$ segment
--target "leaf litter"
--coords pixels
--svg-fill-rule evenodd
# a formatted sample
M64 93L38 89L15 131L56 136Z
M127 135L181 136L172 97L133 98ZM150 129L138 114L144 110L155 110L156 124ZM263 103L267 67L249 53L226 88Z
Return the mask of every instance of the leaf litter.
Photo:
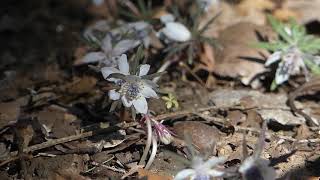
M267 21L268 11L281 20L288 20L290 14L296 15L299 27L316 18L304 9L312 10L309 3L241 0L237 1L217 1L199 5L188 1L122 1L93 1L89 0L51 3L45 2L40 3L32 1L13 4L7 3L9 9L20 8L21 12L10 11L0 19L0 34L9 44L2 50L0 68L0 179L172 179L180 177L211 177L229 179L252 179L252 172L266 179L293 179L307 179L318 178L320 137L319 130L319 79L316 74L307 83L302 74L295 75L275 91L269 92L271 67L265 67L265 62L273 52L256 48L253 44L277 39L278 34L271 29ZM170 14L175 16L173 28L167 23L160 22L161 16ZM124 52L131 72L119 63L111 65L111 61L118 62ZM143 96L143 104L131 105L131 100L140 98L142 90L149 90ZM84 61L85 54L99 52L107 62L98 62L100 56L92 56ZM111 98L110 90L118 91L127 99ZM104 72L104 78L100 70L105 69L115 71L116 67L124 74ZM223 12L210 23L213 15L219 14ZM156 75L145 75L149 70ZM30 31L37 35L31 38ZM25 16L22 12L33 12ZM159 98L144 100L152 96ZM206 23L209 28L202 30ZM160 74L158 80L152 79ZM104 39L105 47L100 44Z

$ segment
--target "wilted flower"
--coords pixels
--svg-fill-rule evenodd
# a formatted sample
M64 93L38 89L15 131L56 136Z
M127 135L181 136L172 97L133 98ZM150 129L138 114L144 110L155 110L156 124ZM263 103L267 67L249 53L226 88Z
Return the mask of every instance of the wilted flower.
M242 164L239 169L239 171L242 175L244 179L245 180L275 180L276 178L276 173L273 167L270 167L269 164L270 163L268 160L260 158L256 158L252 156L249 156L251 157L246 158Z
M214 156L209 159L205 161L200 157L193 157L191 169L185 169L181 171L175 176L174 180L183 180L187 179L196 180L208 180L212 178L213 177L220 177L224 175L224 172L215 168L216 166L225 162L226 158L222 157L216 157Z
M300 73L301 69L304 71L306 76L307 76L307 71L308 71L305 64L303 60L303 54L297 47L293 46L294 47L290 47L287 51L275 51L272 55L271 54L264 65L269 66L274 63L281 60L281 61L278 65L275 76L275 81L277 85L281 84L289 79L290 75L296 75Z
M158 137L161 142L167 145L168 144L170 144L172 140L172 136L170 131L161 123L154 120L153 119L154 129L154 130Z
M182 23L176 22L174 22L174 18L173 16L169 14L170 15L165 15L159 19L165 24L165 27L160 30L159 32L164 34L170 41L183 42L187 41L191 39L191 33L186 26L185 27Z
M265 141L265 133L267 128L266 126L266 122L264 122L263 125L262 129L260 132L260 136L258 141L255 146L255 150L252 156L247 157L247 152L246 147L247 149L247 144L244 136L244 140L243 147L245 160L242 163L238 170L241 174L244 180L275 180L276 178L276 173L273 167L269 166L270 163L269 160L264 159L260 157L261 154L263 150Z
M109 81L114 82L121 88L115 89L109 91L109 97L113 100L117 100L121 99L122 102L125 107L129 107L133 106L138 113L147 114L148 109L148 105L146 99L151 97L158 98L157 94L156 94L155 90L158 86L150 80L144 78L147 74L150 68L150 65L146 64L141 65L138 73L136 74L130 75L129 66L127 59L127 57L124 53L118 60L118 69L111 67L103 67L101 70L104 78ZM115 75L117 77L108 77L111 75Z

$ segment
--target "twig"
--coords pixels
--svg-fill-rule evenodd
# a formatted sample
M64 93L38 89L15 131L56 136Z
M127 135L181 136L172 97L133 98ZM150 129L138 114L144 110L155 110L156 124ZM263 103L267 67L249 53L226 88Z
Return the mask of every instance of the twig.
M203 82L201 78L192 71L185 63L181 62L180 61L179 65L185 68L198 82L204 87L206 87L205 83Z
M72 136L65 137L58 139L51 140L25 148L24 150L23 148L23 153L28 153L46 148L60 144L76 140L89 137L96 134L113 132L114 131L119 130L123 124L122 123L118 124L118 125L104 129L99 130L95 131L91 131L75 135L70 135ZM1 163L0 162L0 167L8 163L17 159L16 156L18 155L18 151L12 151L9 156L5 158L6 160Z
M118 169L114 167L108 166L102 163L93 162L90 164L97 166L104 167L105 168L113 171L122 173L126 173L126 171L122 169Z
M288 99L288 103L293 112L299 114L305 118L308 125L313 126L319 126L319 124L316 124L312 118L307 114L302 111L303 110L297 109L297 108L294 103L294 101L299 95L303 94L308 91L311 91L320 90L320 78L316 78L304 84L300 87L295 90L294 92L290 93Z
M166 60L164 64L162 64L162 65L157 71L157 73L160 73L166 71L166 70L173 62L174 61ZM159 81L160 77L161 76L158 76L156 77L152 80L155 84L156 83Z

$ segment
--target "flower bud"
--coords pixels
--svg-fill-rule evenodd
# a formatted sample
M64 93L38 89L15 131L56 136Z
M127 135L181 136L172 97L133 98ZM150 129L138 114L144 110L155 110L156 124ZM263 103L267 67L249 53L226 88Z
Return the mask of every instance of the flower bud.
M180 42L184 42L190 40L191 38L191 34L189 30L182 24L178 22L168 22L167 24L166 22L164 29L163 27L162 31L169 40Z
M159 139L162 143L166 144L166 145L171 143L172 139L172 136L170 131L162 124L156 121L152 121L154 122L154 129Z

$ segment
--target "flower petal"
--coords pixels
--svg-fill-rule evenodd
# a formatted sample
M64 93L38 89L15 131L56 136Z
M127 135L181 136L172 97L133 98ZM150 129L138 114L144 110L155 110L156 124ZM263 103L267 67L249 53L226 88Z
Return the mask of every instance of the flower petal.
M225 174L224 173L223 171L219 171L214 169L210 169L212 170L207 171L207 174L211 176L212 177L220 177Z
M143 30L151 26L149 25L151 24L146 23L148 22L142 21L136 21L138 22L129 23L127 24L129 28L132 28L136 30Z
M112 39L110 35L108 33L103 39L102 41L101 48L106 54L108 54L112 52Z
M154 98L158 98L158 96L154 90L149 86L146 84L142 87L141 92L141 93L144 97L148 98L152 97Z
M132 105L132 101L128 101L126 97L124 96L121 97L122 102L125 107L131 107Z
M275 52L269 56L266 62L265 61L265 66L268 66L276 62L277 60L278 62L281 58L282 51L281 53L281 51L277 51Z
M93 63L101 61L105 59L106 57L106 55L102 52L91 52L89 53L88 53L83 57L80 59L76 61L75 61L74 65L80 65L89 63Z
M191 176L195 174L195 170L191 169L185 169L179 172L178 173L174 178L174 180L184 180Z
M136 46L140 44L140 41L136 40L130 40L126 39L128 40L122 40L116 44L114 48L113 49L113 55L116 56L120 55L126 52L131 49L135 48Z
M214 156L212 157L206 161L203 165L205 167L210 169L211 168L226 161L226 158L224 157L216 157Z
M119 59L118 62L119 69L121 72L122 73L126 75L129 75L129 65L127 60L127 56L124 54L122 54Z
M111 78L108 79L108 76L114 73L121 73L119 70L113 67L103 67L101 70L102 74L105 80L106 79L112 81L110 80Z
M110 90L108 93L110 99L112 100L116 100L120 99L120 93L119 93L114 90Z
M141 96L140 97L134 100L133 101L134 108L135 108L138 113L147 114L148 110L148 105L146 100L145 97Z
M276 69L275 80L276 84L280 85L281 84L289 79L290 73L289 75L289 70L288 66L286 66L284 62L280 62L282 63L279 63L277 70Z
M140 66L139 75L140 76L148 75L146 74L148 73L150 69L150 65L148 64L144 64Z
M163 15L160 17L160 21L164 24L165 24L169 22L174 22L175 18L172 14L168 13L168 14Z
M182 24L177 22L168 22L170 23L166 23L166 25L162 30L162 32L166 35L168 39L173 40L171 41L183 42L187 41L191 39L191 34L189 30Z

